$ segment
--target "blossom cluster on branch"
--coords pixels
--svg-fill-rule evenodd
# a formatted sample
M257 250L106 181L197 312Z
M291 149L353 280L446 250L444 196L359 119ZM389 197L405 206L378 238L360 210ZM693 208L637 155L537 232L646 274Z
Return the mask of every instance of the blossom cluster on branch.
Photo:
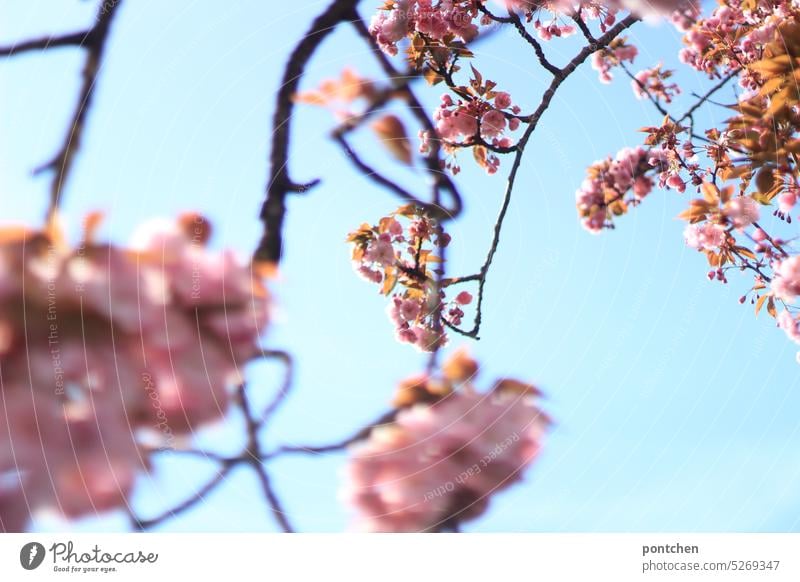
M213 252L205 245L212 231L208 220L192 213L175 222L155 221L139 229L130 249L95 241L98 216L87 218L86 235L79 246L70 249L56 228L39 231L6 228L0 235L0 531L22 531L31 511L51 508L70 518L126 505L137 473L149 469L149 458L141 443L173 448L178 438L189 436L199 427L222 416L228 407L230 389L242 382L242 366L259 355L258 338L267 325L269 296L259 278L229 252Z
M416 205L406 205L380 220L376 226L365 224L348 236L347 240L353 244L352 258L355 271L366 280L380 285L380 293L391 297L387 310L398 340L413 345L423 351L434 351L447 344L447 334L442 324L443 320L455 326L459 325L464 315L463 307L472 301L471 295L464 290L449 301L437 281L436 265L441 264L441 257L434 252L449 245L450 236L442 230L441 224Z
M443 366L441 374L415 376L399 384L395 404L401 408L391 422L372 429L368 437L352 446L342 497L355 509L354 527L359 530L389 532L438 531L479 516L486 511L491 496L520 480L522 473L538 455L551 420L537 407L538 389L532 385L510 379L498 379L487 393L478 391L473 382L478 372L478 364L458 350Z
M586 227L595 232L612 225L611 219L638 204L657 180L659 186L681 193L691 189L702 195L692 199L679 217L688 222L683 234L687 245L706 255L709 266L708 279L728 284L728 271L750 271L753 283L739 301L753 303L757 314L764 307L791 339L800 344L800 315L795 302L800 284L800 272L793 244L796 234L789 230L800 189L800 170L797 157L800 152L800 96L797 89L797 67L800 62L800 7L791 2L766 2L721 0L708 18L699 18L687 28L680 60L718 80L712 92L734 78L742 89L730 117L698 134L692 113L707 102L708 94L682 116L667 115L660 125L645 128L644 147L623 150L616 159L595 163L577 196L578 214ZM662 113L679 86L664 81L669 77L658 67L634 76L632 83L638 96L651 99ZM769 224L760 222L767 212L775 217Z

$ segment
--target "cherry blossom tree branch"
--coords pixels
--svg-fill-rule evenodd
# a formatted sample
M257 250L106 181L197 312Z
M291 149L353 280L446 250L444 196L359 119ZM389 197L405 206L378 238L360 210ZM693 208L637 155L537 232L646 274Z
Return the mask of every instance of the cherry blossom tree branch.
M511 200L517 174L523 158L525 147L536 129L539 121L549 106L560 85L593 53L605 47L620 34L639 20L636 16L629 15L606 32L595 41L588 44L555 76L544 93L536 110L524 119L528 126L517 144L517 149L508 178L501 207L493 229L493 237L485 259L478 273L447 282L451 284L477 280L478 286L476 309L473 326L470 330L464 330L446 323L448 327L465 336L478 339L483 316L482 311L486 282L494 258L499 246L503 225Z
M140 531L145 531L153 528L168 520L178 516L205 500L208 495L224 482L231 470L231 466L222 466L215 476L204 485L195 493L184 501L176 506L171 508L152 518L143 519L138 517L131 512L129 515L133 529Z
M547 58L540 43L529 33L518 14L509 9L506 16L501 16L491 12L482 2L475 3L479 11L492 20L501 24L512 24L520 36L524 40L533 48L541 66L550 72L554 75L558 74L559 68L551 63Z
M429 204L421 200L409 191L398 184L394 181L384 176L374 168L362 160L362 159L352 148L342 133L334 133L332 138L340 145L347 157L360 172L360 173L380 186L388 190L403 200L407 202L416 204L422 207L428 207Z
M314 455L332 452L336 452L344 450L354 443L368 438L373 429L393 422L397 414L398 410L394 409L382 414L378 419L362 428L352 435L340 441L329 444L321 445L307 445L303 446L295 445L284 445L271 452L264 455L261 460L270 460L288 454L309 454Z
M720 79L720 81L713 86L704 94L699 98L697 102L690 107L676 122L679 123L689 118L702 106L718 91L724 87L727 83L738 76L741 71L741 68L737 68L732 71Z
M634 82L653 105L660 114L667 117L671 120L673 119L669 112L663 107L658 98L654 96L646 85L632 73L628 67L621 61L619 65L625 74Z
M238 397L245 421L247 436L247 442L246 449L243 455L244 461L248 463L256 473L270 511L284 532L289 533L295 531L288 520L287 515L272 486L270 478L261 460L263 453L259 437L259 432L261 425L258 419L253 412L248 397L245 386L241 385L237 392Z
M508 16L501 16L494 13L487 8L483 2L477 2L476 5L478 10L483 14L492 20L498 23L513 23L513 19L510 15Z
M48 217L53 217L59 205L63 190L72 168L73 159L81 144L86 122L96 87L98 76L101 70L112 23L123 0L102 0L97 12L95 25L78 40L81 33L60 37L60 46L74 44L83 47L87 52L82 74L83 81L75 108L70 121L67 132L61 147L52 160L37 169L37 173L51 169L54 173L51 183L49 204L47 213Z
M561 70L547 59L541 44L529 33L519 15L509 10L508 17L520 35L534 50L540 65L554 75L558 75Z
M576 24L581 31L584 37L588 42L592 43L596 42L596 39L586 24L581 15L580 11L577 11L572 17L572 19Z
M788 258L789 256L788 252L770 235L768 234L766 230L761 227L758 222L754 222L753 225L755 228L761 230L764 234L765 238L773 247L779 251L784 258Z
M293 379L293 359L288 352L281 350L265 350L261 356L270 359L276 359L282 362L286 369L284 379L278 393L259 416L252 409L245 385L237 387L236 400L244 416L247 441L242 454L229 457L198 449L150 449L145 451L151 454L167 452L202 458L219 464L219 472L199 490L177 506L163 512L156 517L147 519L138 518L130 511L130 517L133 527L140 531L149 529L193 507L224 482L225 478L234 467L245 464L251 467L255 472L269 508L282 530L286 532L294 531L286 516L286 513L272 485L271 480L262 462L265 457L259 437L260 431L271 418L289 394Z
M28 52L41 51L58 48L69 47L82 47L86 42L91 40L93 29L90 29L62 35L44 37L22 41L11 45L0 47L0 57L10 57L19 55Z
M294 362L292 357L287 351L281 350L265 350L262 354L263 357L269 359L276 359L282 362L285 368L285 373L284 380L278 392L269 405L264 409L259 418L258 423L261 427L268 422L289 395L293 385L294 367Z
M351 19L358 0L333 0L313 22L309 30L293 49L285 67L280 87L277 93L272 127L273 131L271 143L270 167L266 198L261 208L260 217L263 224L263 234L254 254L254 260L277 264L280 260L283 250L283 226L286 209L286 198L291 193L304 193L317 184L319 180L303 183L299 183L291 179L288 172L290 133L294 106L293 97L305 72L306 66L323 41L338 25Z

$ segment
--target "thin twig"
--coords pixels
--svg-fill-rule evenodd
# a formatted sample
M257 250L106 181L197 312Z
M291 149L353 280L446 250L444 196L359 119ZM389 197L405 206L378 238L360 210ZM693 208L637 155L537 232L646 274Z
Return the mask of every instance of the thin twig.
M261 427L251 408L245 386L241 385L237 390L237 394L244 417L247 435L247 445L243 458L255 471L257 475L271 513L283 531L289 533L294 531L282 506L273 488L268 474L261 460L263 454L258 436L258 432Z
M262 353L263 357L269 359L277 359L283 363L285 370L284 380L278 392L271 402L264 410L258 420L258 425L263 426L270 419L289 395L293 384L294 368L294 364L293 359L289 353L283 350L267 350Z
M766 230L761 227L758 222L754 222L753 225L756 228L760 230L764 233L765 237L781 254L785 258L789 257L789 255L785 249L779 244L774 240L772 236L768 234Z
M342 148L347 157L360 172L365 176L393 193L404 201L416 204L422 207L427 207L431 205L419 199L409 191L401 186L391 179L387 178L363 160L352 148L343 134L334 133L333 138Z
M218 486L222 483L228 474L231 468L224 465L216 475L194 494L183 502L153 518L145 519L139 518L132 514L130 516L133 528L139 531L144 531L152 528L160 524L168 519L174 518L195 506L202 501Z
M49 204L47 214L49 220L53 217L59 205L63 189L69 176L74 156L80 147L87 117L90 109L106 48L112 22L123 0L102 0L96 16L96 22L90 32L84 35L80 43L87 51L86 58L82 74L83 81L75 109L71 118L65 138L60 149L51 161L41 167L36 171L53 170L54 174L51 183Z
M310 445L306 446L292 445L279 446L276 450L261 456L262 460L270 460L281 456L285 454L320 454L345 450L351 445L367 438L374 429L384 425L391 424L396 417L398 411L393 409L382 415L376 420L370 423L352 435L340 441L331 444L323 445Z
M41 51L66 47L80 47L92 38L92 29L56 36L51 36L21 41L12 45L0 47L0 57L8 57L17 56L26 52Z
M572 19L576 24L581 31L584 37L588 42L592 43L596 42L596 38L594 37L586 23L582 18L580 10L579 10L572 15Z
M557 76L562 71L558 67L552 64L546 57L543 49L541 45L528 31L518 15L509 9L508 14L510 19L519 34L529 45L533 47L534 51L541 66L547 70L552 74Z
M499 245L503 225L510 203L517 173L521 164L525 148L536 128L541 117L548 108L559 86L593 53L605 47L622 32L638 21L637 17L629 15L606 32L593 43L586 45L552 80L535 111L524 120L529 124L517 144L518 150L514 158L507 182L502 204L494 226L492 240L484 262L478 274L462 278L456 281L478 280L478 289L476 305L476 312L472 329L465 330L446 324L452 329L468 337L478 339L482 320L482 309L487 277Z
M708 101L711 96L722 88L731 80L737 76L741 71L741 69L735 69L721 79L718 83L713 86L693 105L676 121L678 123L692 116L693 113L707 101Z
M658 99L652 94L647 86L639 79L634 75L624 63L620 62L620 66L626 75L634 82L653 105L660 114L672 120L672 117L666 109L662 105Z

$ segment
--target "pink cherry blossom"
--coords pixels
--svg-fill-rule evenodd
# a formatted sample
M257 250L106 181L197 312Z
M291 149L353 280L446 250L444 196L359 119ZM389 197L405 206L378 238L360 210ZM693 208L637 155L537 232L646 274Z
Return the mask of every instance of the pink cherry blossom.
M506 92L500 91L495 93L494 100L494 104L496 108L501 110L509 108L512 106L512 102L510 94Z
M794 342L800 344L800 319L793 317L788 310L784 310L778 314L777 319L778 327L784 330L789 339Z
M501 380L487 393L478 393L469 382L470 374L458 374L468 382L455 390L454 380L430 380L429 391L443 396L436 402L419 402L399 411L393 422L373 430L367 439L353 446L342 495L356 511L354 527L359 530L389 532L410 532L433 531L446 527L448 523L477 517L484 511L491 495L520 480L522 471L538 456L549 421L536 405L535 398L538 393L534 388L512 380ZM414 386L425 386L426 380L415 379Z
M638 99L643 99L648 98L648 96L662 100L667 104L671 103L674 96L681 93L679 86L675 83L668 83L667 80L672 75L672 71L662 70L662 64L637 72L631 81L631 85L635 94Z
M737 228L744 228L759 220L759 210L758 205L752 198L745 196L740 196L732 199L724 206L723 213L732 223Z
M471 41L478 33L478 27L474 22L480 15L472 0L443 0L436 2L432 0L397 0L381 8L373 17L369 29L383 51L394 56L398 51L397 43L413 32L421 33L435 40L442 40L448 35L453 35L465 41Z
M607 48L594 52L591 57L591 67L599 72L599 80L603 83L607 84L611 82L613 78L611 70L615 67L626 61L633 63L634 60L638 53L638 49L633 45L627 44L623 41L619 39L611 43Z
M778 198L779 206L779 211L785 215L789 215L797 203L798 198L796 190L788 190L782 193Z
M451 237L440 229L438 222L427 215L423 209L409 204L382 218L376 226L364 225L349 235L347 240L353 244L353 266L357 273L368 281L381 285L380 292L390 298L385 312L394 326L395 337L399 342L411 344L420 351L430 352L446 345L448 338L442 319L458 326L464 313L457 301L448 301L443 290L439 290L431 265L439 261L433 250L448 246Z
M2 401L0 405L0 521L5 529L22 529L28 509L51 508L71 518L124 505L137 475L150 468L137 436L148 432L160 445L169 446L176 436L190 433L204 423L220 418L227 409L230 388L241 382L240 368L259 354L258 337L268 323L267 292L250 270L228 253L214 253L205 246L211 227L199 215L185 215L177 224L160 221L145 226L135 235L133 250L89 240L76 249L68 249L48 234L33 232L0 244L0 271L8 282L0 294L0 356ZM24 516L19 506L10 506L23 489L25 494ZM11 476L18 481L12 487L5 483Z
M506 119L503 113L495 109L492 109L485 113L481 118L481 132L482 136L488 139L495 137L501 134L506 127Z
M614 159L609 158L594 163L587 170L587 177L576 194L576 206L583 225L589 232L597 233L609 226L614 205L625 204L626 193L633 192L633 201L642 199L652 190L653 182L646 174L654 168L649 161L650 155L644 148L624 148L618 152Z
M698 250L710 250L717 249L724 244L726 236L725 229L720 225L708 222L697 224L688 224L684 231L684 238L687 245Z
M771 289L778 298L788 302L794 301L795 297L800 295L800 256L794 256L783 260L773 265L774 269L774 276L771 283Z
M714 9L709 17L700 19L688 28L683 42L688 46L680 52L681 61L688 65L713 77L717 77L762 58L763 44L772 37L778 25L785 17L787 10L787 2L762 2L749 5L743 0L727 0L721 3ZM749 72L745 72L739 81L744 88L755 88L759 81Z

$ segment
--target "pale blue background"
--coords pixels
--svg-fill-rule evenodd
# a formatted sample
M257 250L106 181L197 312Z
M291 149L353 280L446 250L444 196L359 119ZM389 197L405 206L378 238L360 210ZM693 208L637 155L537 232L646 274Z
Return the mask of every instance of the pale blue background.
M735 301L749 286L745 277L732 276L729 287L707 281L704 257L682 245L682 223L674 219L687 197L658 191L614 230L596 238L578 227L573 196L589 162L639 141L638 127L660 121L648 104L634 99L626 79L604 87L587 63L562 87L527 151L500 248L488 284L482 340L469 346L484 365L483 382L499 374L531 379L548 393L546 408L558 423L538 464L527 475L526 482L495 497L489 513L466 529L485 531L795 531L800 529L800 394L794 348L770 319ZM74 236L81 216L92 208L107 212L104 235L123 242L140 220L194 208L216 218L216 245L234 246L246 256L260 236L256 218L264 187L273 96L289 49L324 3L317 2L127 0L120 9L86 135L63 206ZM329 113L304 107L296 120L291 171L297 180L323 177L323 185L306 197L291 199L283 279L274 289L280 308L265 344L290 349L300 361L295 392L266 435L268 443L325 443L340 439L384 411L398 379L422 369L423 356L393 340L382 297L352 273L344 237L351 228L389 213L398 203L355 173L322 131L333 124ZM43 214L49 181L29 174L57 150L77 93L83 54L76 49L60 50L0 61L0 220L37 223ZM342 455L286 459L269 466L294 524L303 531L343 530L347 513L336 502ZM252 473L240 469L200 508L165 525L163 530L274 531ZM463 185L467 211L453 231L451 273L473 273L483 258L502 193L503 177L486 178L464 155ZM95 3L70 0L0 0L0 43L85 27L93 18ZM547 80L524 45L508 31L479 46L478 66L529 111ZM160 463L152 479L144 477L135 504L145 517L181 499L206 479L214 465L172 458ZM346 27L330 38L312 66L305 88L353 63L363 74L377 71L364 45ZM636 66L673 62L680 40L671 27L638 26L633 33L643 50ZM250 373L254 390L266 396L278 386L278 367L257 364ZM239 433L236 419L203 438L213 448L235 451ZM125 529L125 517L116 515L83 522L85 529ZM550 43L556 61L564 61L578 46L573 40ZM368 134L357 142L377 164L383 159ZM690 74L681 78L687 91L702 89L705 81ZM432 108L440 90L420 88ZM40 530L64 527L55 520L39 520ZM717 108L704 122L726 115Z

